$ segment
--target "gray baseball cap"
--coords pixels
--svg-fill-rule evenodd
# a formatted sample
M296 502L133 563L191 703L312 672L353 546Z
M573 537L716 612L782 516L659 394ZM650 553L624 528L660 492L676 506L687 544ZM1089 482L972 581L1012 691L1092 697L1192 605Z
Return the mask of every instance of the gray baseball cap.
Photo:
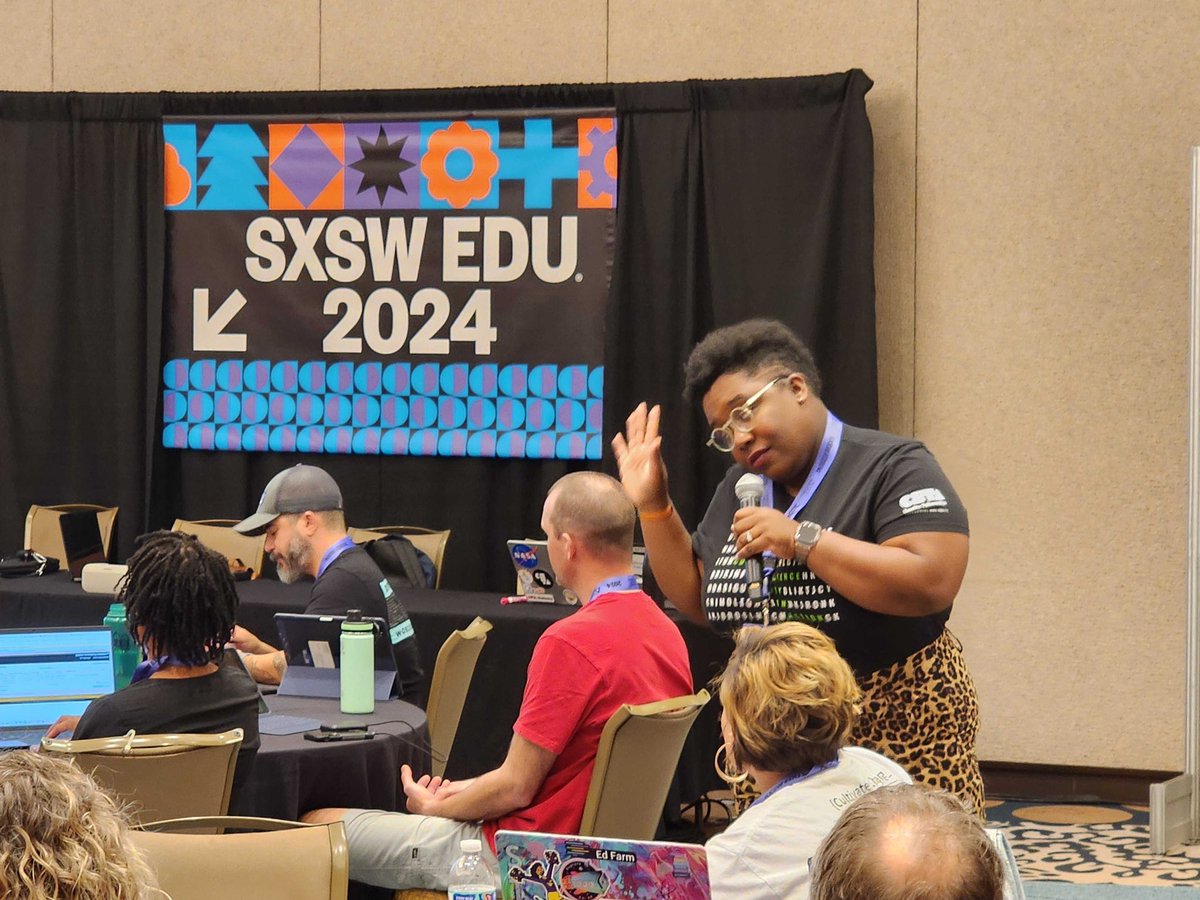
M329 474L319 467L300 464L279 472L268 484L261 497L256 513L233 526L234 530L242 534L255 535L262 533L281 514L336 510L343 510L343 499L337 484Z

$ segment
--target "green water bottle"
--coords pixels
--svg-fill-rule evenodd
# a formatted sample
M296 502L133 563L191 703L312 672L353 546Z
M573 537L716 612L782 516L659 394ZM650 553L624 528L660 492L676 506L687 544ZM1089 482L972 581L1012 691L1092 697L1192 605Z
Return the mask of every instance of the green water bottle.
M141 660L141 654L127 627L126 609L122 602L112 603L102 623L111 630L113 638L113 650L112 659L115 689L119 690L128 685L135 669Z
M368 714L374 712L374 624L369 621L364 621L360 609L350 609L341 625L340 642L340 709L343 714Z

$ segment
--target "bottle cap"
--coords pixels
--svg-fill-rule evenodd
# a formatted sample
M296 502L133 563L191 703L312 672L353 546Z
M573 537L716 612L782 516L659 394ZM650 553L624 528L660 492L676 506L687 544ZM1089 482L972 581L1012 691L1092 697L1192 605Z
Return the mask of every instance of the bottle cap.
M112 616L124 616L126 613L125 603L121 602L113 602L110 606L107 615Z
M355 622L362 621L362 613L360 609L348 609L346 615L346 621Z
M460 852L464 854L480 853L482 848L480 839L464 839L460 841Z

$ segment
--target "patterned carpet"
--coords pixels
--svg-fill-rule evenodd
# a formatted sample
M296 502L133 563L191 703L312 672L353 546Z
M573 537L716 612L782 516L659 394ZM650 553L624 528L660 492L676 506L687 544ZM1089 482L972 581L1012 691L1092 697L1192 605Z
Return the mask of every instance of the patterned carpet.
M1080 884L1118 884L1132 886L1200 885L1200 846L1189 847L1171 856L1152 855L1149 850L1149 819L1147 806L1107 804L1049 804L1034 802L988 800L988 824L1004 830L1012 847L1023 880Z

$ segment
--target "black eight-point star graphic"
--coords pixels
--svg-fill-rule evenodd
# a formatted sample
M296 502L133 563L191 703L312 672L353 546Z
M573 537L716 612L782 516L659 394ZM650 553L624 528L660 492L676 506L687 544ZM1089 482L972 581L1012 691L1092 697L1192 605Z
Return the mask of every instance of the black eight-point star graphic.
M399 138L395 143L389 142L382 126L374 143L360 137L358 139L363 158L350 166L362 174L362 181L358 191L359 195L370 188L376 189L378 200L382 205L388 188L393 187L403 193L407 193L401 178L403 173L416 164L400 157L408 136Z

